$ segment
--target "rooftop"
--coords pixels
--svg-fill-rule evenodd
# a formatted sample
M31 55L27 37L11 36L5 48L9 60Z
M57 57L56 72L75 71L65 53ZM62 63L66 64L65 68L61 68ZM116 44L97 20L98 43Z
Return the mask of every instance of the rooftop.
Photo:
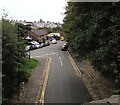
M30 30L39 36L44 35L49 33L45 30Z

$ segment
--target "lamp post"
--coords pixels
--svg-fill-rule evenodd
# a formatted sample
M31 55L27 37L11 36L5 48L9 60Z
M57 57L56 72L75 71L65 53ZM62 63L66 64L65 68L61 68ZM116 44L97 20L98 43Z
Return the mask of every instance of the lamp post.
M31 24L27 24L26 26L30 26L25 28L28 29L30 32L31 28L31 26L30 28ZM30 58L30 49L29 51L29 60ZM30 33L31 35L31 32Z

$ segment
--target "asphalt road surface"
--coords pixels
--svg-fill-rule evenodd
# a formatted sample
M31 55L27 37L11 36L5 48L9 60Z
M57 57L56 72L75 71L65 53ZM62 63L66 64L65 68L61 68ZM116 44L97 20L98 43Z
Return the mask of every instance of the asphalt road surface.
M62 41L58 41L58 43L56 44L52 44L49 46L38 49L30 52L31 56L47 56L52 58L50 65L50 70L45 93L45 103L82 103L91 101L92 99L86 87L80 78L76 74L73 66L70 61L66 52L67 51L61 51L61 46L66 42Z

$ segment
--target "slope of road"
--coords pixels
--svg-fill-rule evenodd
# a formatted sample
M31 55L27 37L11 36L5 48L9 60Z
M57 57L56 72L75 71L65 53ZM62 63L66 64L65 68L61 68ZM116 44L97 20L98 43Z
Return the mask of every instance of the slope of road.
M75 73L72 65L68 58L68 57L67 53L63 52L60 52L60 53L53 55L51 55L52 60L49 76L47 87L45 95L45 103L82 103L87 102L92 100L92 99L89 94L85 86L82 81L79 77L77 77Z
M32 51L31 52L31 56L37 56L35 57L43 56L47 56L52 58L51 64L50 67L49 78L48 78L46 90L44 95L45 97L45 103L81 103L88 102L92 100L91 96L90 96L88 91L81 79L75 74L73 66L68 58L68 54L65 52L60 51L61 46L65 43L64 41L60 41L56 44L51 44L50 46L39 49Z

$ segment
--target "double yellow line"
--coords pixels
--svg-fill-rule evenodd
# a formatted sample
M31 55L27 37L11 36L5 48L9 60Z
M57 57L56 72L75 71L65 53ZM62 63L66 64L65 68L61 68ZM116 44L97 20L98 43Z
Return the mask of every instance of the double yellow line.
M77 76L80 77L81 73L82 74L77 66L71 56L69 52L67 50L68 57L74 69Z
M39 102L41 104L39 105L44 104L45 91L46 89L48 78L50 69L50 65L52 58L48 57L46 58L48 58L48 62L46 71L44 80L43 85L43 86L41 94Z
M53 58L47 57L46 58L48 58L47 62L48 62L45 68L46 71L45 73L45 76L44 76L44 82L43 82L42 92L41 93L40 99L38 103L41 105L44 105L45 102L44 102L45 100L44 100L45 99L45 91L46 91L47 81L48 81L49 71L50 71L50 64L52 59ZM76 64L75 63L70 54L67 50L68 57L74 69L77 76L80 77L81 73ZM43 56L34 56L34 59L35 57L43 57ZM45 56L44 57L45 57Z
M50 69L50 65L52 58L44 56L32 56L32 58L40 58L44 57L47 58L47 62L45 68L45 73L44 78L43 85L40 98L39 99L38 104L43 105L44 105L44 101L46 88L49 74Z

